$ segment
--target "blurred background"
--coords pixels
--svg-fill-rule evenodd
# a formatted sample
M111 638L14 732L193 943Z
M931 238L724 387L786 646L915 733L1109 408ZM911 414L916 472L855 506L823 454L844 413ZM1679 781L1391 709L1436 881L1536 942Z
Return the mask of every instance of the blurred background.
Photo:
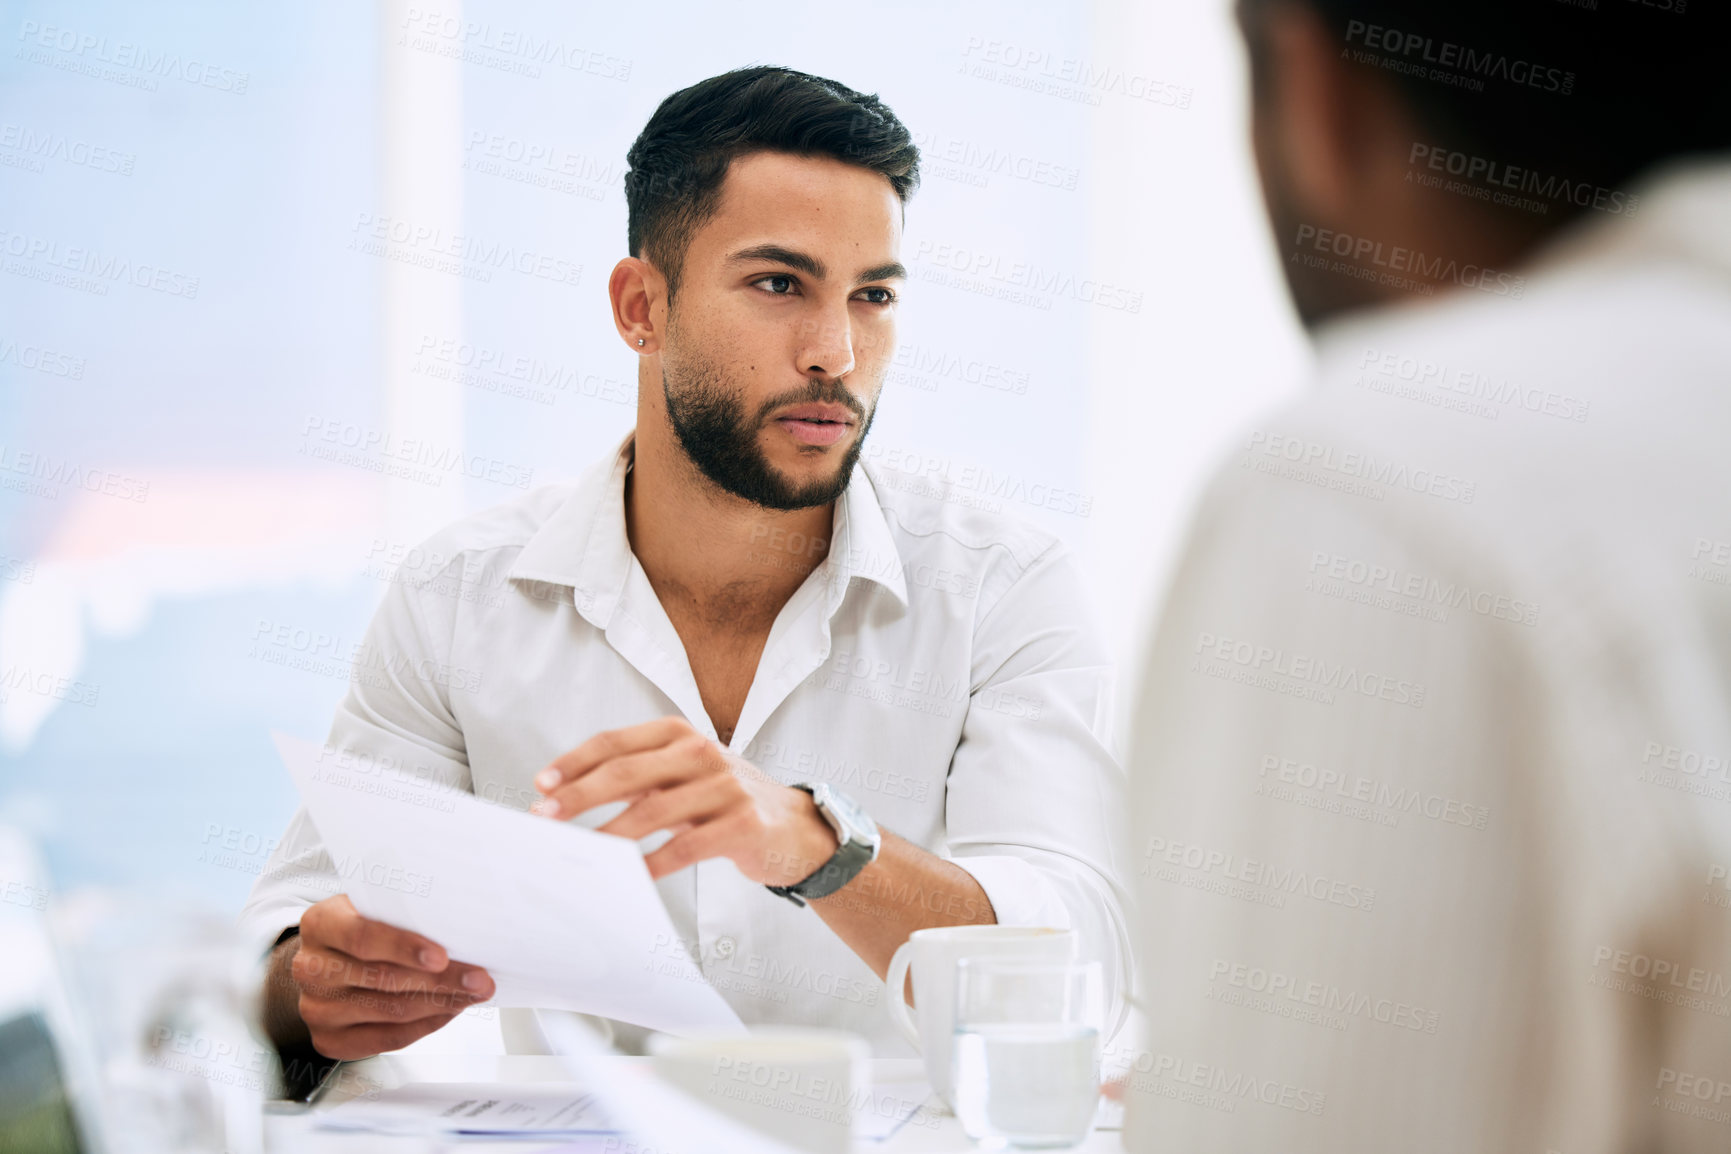
M881 94L916 135L925 177L907 217L901 350L866 451L882 465L968 477L983 501L1057 532L1081 555L1127 691L1165 569L1202 476L1248 416L1301 383L1307 354L1283 293L1249 164L1242 57L1226 0L832 4L456 2L132 3L7 3L0 75L0 820L40 845L55 888L137 886L236 911L295 805L268 732L323 738L371 611L416 543L456 516L577 475L633 424L636 362L611 329L605 278L624 250L623 154L660 99L695 80L748 63L782 63ZM12 886L5 900L36 903L34 889Z

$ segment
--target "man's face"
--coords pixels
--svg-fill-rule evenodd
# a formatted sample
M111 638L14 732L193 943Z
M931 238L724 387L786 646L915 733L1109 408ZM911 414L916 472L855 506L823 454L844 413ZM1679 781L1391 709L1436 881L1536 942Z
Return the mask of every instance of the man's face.
M805 508L830 503L844 491L863 444L894 348L896 304L906 273L899 261L902 207L886 177L831 159L759 151L734 160L724 182L718 212L696 232L686 252L661 361L667 415L688 457L713 483L742 498L773 509Z

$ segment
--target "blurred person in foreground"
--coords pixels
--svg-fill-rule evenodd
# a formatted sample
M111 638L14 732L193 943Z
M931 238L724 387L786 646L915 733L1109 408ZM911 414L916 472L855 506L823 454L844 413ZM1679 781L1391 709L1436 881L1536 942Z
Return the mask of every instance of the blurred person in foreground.
M877 471L860 457L894 354L905 269L899 257L905 203L917 184L918 153L908 130L878 98L792 69L759 66L712 77L666 98L627 154L628 252L608 281L615 329L638 361L636 429L573 485L552 486L458 522L417 549L395 578L361 649L376 658L340 705L328 742L339 758L473 791L482 798L643 842L647 865L679 935L667 954L689 956L747 1024L819 1025L859 1032L888 1056L911 1053L886 1011L881 980L894 950L921 927L990 924L1071 927L1117 991L1129 972L1123 845L1109 836L1123 809L1123 774L1109 747L1111 668L1080 603L1080 577L1060 540L977 507L945 479ZM425 938L361 916L344 892L355 863L338 868L304 810L297 814L254 889L242 922L273 948L265 1019L272 1041L304 1065L400 1049L494 993L493 979ZM532 1010L500 1015L510 1049L546 1047ZM645 1031L613 1022L614 1042L637 1050Z
M1731 1138L1731 353L1731 136L1724 6L1675 2L1243 0L1238 11L1251 62L1254 149L1283 270L1316 349L1315 381L1301 398L1255 421L1206 491L1177 565L1141 684L1131 767L1139 904L1137 1002L1147 1011L1149 1050L1132 1055L1126 1144L1140 1150L1532 1152L1723 1150Z

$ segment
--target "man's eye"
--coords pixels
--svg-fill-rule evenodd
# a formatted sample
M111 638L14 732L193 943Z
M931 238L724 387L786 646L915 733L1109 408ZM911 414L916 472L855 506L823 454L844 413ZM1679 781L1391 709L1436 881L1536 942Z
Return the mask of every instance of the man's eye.
M897 298L891 290L884 288L870 288L863 291L868 302L875 304L890 304Z
M797 282L791 276L783 275L774 275L760 279L755 283L760 286L764 286L769 293L776 295L789 295L796 286Z

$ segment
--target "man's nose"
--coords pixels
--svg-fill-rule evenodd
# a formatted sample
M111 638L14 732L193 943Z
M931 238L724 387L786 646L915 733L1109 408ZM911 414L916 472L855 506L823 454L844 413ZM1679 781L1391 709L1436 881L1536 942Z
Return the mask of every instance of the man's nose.
M840 308L802 319L798 359L800 370L807 375L840 378L851 372L855 364L851 325L845 303Z

